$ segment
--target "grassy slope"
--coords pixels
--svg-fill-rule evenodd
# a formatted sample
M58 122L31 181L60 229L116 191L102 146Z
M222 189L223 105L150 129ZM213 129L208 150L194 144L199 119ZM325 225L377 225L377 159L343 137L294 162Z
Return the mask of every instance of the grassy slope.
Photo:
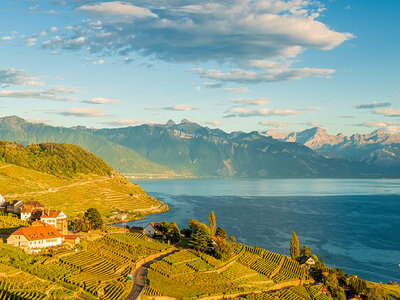
M160 203L147 195L140 187L131 183L119 174L112 177L93 175L84 175L70 179L61 179L55 176L28 169L14 165L0 162L0 192L7 200L18 199L24 201L35 200L39 201L49 208L63 210L68 216L73 216L91 207L97 208L103 216L118 208L123 210L138 211L144 212L153 208L158 207Z

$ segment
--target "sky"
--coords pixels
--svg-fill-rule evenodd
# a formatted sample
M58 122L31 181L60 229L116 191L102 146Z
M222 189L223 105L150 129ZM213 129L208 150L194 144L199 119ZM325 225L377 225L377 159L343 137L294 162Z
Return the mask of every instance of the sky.
M80 125L97 128L134 126L145 123L164 123L171 119L177 122L186 119L211 128L219 128L226 131L272 131L283 132L298 131L317 126L324 128L331 134L367 133L379 129L392 133L400 132L400 17L400 1L344 0L317 1L311 0L236 0L225 1L141 0L109 1L80 0L12 0L0 2L0 116L16 115L32 122L42 122L50 125L70 127Z

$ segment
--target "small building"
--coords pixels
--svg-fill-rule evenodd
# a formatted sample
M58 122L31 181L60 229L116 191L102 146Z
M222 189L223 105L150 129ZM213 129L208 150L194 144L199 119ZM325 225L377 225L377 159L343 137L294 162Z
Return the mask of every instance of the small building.
M5 202L6 202L3 196L0 194L0 205L1 205Z
M33 220L37 219L35 216L35 212L44 210L45 208L40 202L36 201L28 201L21 206L21 211L20 209L21 215L21 220Z
M20 228L10 235L7 239L7 244L22 248L29 253L38 253L41 249L53 246L61 245L63 241L62 235L54 228L50 226L35 226L33 227L24 227Z
M67 216L61 211L53 210L42 210L40 216L40 221L41 221L57 229L62 235L66 235L68 230L67 220Z
M11 201L4 201L1 205L0 207L1 211L5 212L14 213L20 213L20 209L23 204L24 204L22 201L18 200L13 200Z
M312 257L308 256L304 256L300 258L299 264L305 268L307 270L309 270L311 266L315 264L316 263Z
M160 229L162 222L151 222L143 229L143 233L149 236L158 235L162 235L162 233Z
M68 244L72 247L76 246L75 245L80 243L80 237L77 235L64 235L63 238L64 238L64 242Z

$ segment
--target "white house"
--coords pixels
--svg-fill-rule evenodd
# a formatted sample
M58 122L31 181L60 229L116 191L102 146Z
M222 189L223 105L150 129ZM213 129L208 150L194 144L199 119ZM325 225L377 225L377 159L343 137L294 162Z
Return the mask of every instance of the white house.
M63 237L55 228L45 225L47 226L24 227L20 228L10 235L7 239L7 244L19 247L30 253L34 253L38 252L43 248L60 245L63 241Z
M5 201L5 200L1 194L0 195L0 205L2 205Z
M21 220L30 220L34 219L34 216L35 212L42 210L44 210L44 207L40 202L36 201L30 201L23 204L20 209L20 216Z
M67 223L67 216L62 211L52 210L44 210L41 212L40 221L41 221L55 228L61 233L66 236L68 230Z
M143 229L143 233L150 236L155 235L160 235L162 234L160 229L160 225L163 223L159 222L155 223L156 222L151 222Z

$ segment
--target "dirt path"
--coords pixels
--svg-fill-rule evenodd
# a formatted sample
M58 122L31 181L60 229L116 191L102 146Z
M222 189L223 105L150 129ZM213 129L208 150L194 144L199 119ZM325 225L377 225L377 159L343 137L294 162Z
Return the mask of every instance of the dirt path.
M145 284L145 278L146 272L150 265L156 262L161 260L166 257L178 251L179 250L176 250L169 252L158 256L153 258L149 261L145 261L138 267L133 271L132 276L133 285L131 290L127 297L126 296L125 300L134 300L138 298L144 288Z

